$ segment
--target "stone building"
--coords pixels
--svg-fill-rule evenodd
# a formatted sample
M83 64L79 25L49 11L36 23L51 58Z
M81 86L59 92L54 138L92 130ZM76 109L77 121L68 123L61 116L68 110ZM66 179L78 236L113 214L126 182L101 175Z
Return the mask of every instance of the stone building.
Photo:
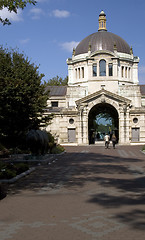
M68 86L54 86L50 87L50 98L48 102L48 107L46 114L54 113L54 117L52 121L48 126L46 130L51 132L60 144L74 144L78 145L85 144L89 144L93 127L93 122L97 114L104 113L108 113L114 121L114 131L120 144L145 143L145 85L139 85L138 76L138 68L139 58L133 55L132 47L119 36L107 31L106 24L106 15L102 10L99 16L99 30L83 39L73 51L72 58L67 58L68 72Z

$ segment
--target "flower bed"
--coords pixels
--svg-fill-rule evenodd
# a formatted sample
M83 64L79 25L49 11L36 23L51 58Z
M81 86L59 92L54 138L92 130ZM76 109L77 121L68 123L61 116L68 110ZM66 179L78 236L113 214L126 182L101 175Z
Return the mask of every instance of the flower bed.
M22 173L28 170L29 168L28 164L22 163L12 163L0 161L0 179L9 179L13 178Z

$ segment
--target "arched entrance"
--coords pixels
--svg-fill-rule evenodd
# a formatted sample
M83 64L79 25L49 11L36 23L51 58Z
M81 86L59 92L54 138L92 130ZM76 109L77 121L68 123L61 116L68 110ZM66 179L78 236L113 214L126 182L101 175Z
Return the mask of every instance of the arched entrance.
M88 136L89 144L94 144L98 133L101 138L106 131L112 136L112 133L116 133L115 134L117 138L117 142L119 139L119 119L117 110L111 105L107 103L100 103L91 108L91 109L88 116ZM104 116L104 120L106 116L106 122L109 121L110 121L110 126L108 123L108 129L106 124L105 132L99 132L98 129L97 118L99 115L101 118L101 114L103 119Z

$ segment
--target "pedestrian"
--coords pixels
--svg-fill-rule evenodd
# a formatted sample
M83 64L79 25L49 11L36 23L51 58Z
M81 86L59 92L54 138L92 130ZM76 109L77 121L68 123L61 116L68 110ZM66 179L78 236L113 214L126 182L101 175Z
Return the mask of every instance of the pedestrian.
M111 141L112 140L113 147L115 150L116 138L115 133L114 135L113 133L112 137Z
M104 138L105 144L105 148L107 148L108 150L109 146L109 140L110 138L108 134L106 132L106 134Z

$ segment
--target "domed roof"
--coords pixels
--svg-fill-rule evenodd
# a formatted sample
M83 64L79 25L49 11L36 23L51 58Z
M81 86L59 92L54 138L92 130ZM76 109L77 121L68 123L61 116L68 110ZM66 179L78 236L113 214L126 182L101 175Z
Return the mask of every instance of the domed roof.
M75 53L75 55L83 54L88 52L88 48L92 53L97 51L104 50L108 50L112 52L114 52L114 46L118 52L130 54L130 47L126 41L124 40L119 36L110 32L107 32L106 25L106 15L103 10L100 14L99 17L99 27L98 32L92 34L88 36L80 42L76 48Z
M91 51L92 53L96 51L103 50L108 50L112 52L114 52L114 45L116 45L117 51L120 52L130 54L130 47L127 42L117 35L110 32L104 31L99 31L97 32L92 34L87 37L80 42L76 48L75 53L75 55L83 54L88 52L89 46L91 47Z

